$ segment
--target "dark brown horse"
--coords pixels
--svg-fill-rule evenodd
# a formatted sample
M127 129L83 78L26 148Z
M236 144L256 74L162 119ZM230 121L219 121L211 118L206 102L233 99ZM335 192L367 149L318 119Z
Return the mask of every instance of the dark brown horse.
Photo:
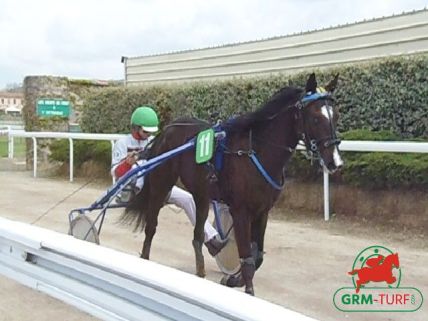
M226 279L224 283L230 286L244 286L247 293L254 294L252 281L256 268L261 265L263 258L264 236L269 212L280 194L284 168L300 140L304 142L309 152L319 156L322 165L332 173L343 165L337 147L340 141L336 137L335 127L338 117L337 109L333 108L331 95L337 85L338 75L325 87L326 92L320 93L317 87L315 75L311 74L304 90L292 87L287 87L280 90L260 109L233 119L225 124L226 139L224 143L223 169L217 174L216 195L212 196L209 177L211 173L207 165L195 163L195 150L190 150L167 161L147 175L143 189L128 206L124 219L136 219L137 227L144 228L146 235L141 257L149 260L151 242L156 230L158 214L168 193L179 178L189 192L193 195L197 209L193 243L196 257L196 273L201 277L205 276L204 260L202 250L204 235L203 227L208 215L210 198L214 197L223 201L230 207L241 264L241 277ZM208 123L194 119L179 119L169 124L156 139L151 150L151 157L155 156L182 145L202 130L211 127ZM252 243L257 245L256 251L252 250ZM257 163L264 169L257 169Z

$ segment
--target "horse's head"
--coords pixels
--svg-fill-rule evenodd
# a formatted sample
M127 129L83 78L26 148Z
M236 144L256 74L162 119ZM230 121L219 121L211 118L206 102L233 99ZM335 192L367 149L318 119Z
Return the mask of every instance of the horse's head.
M398 253L394 253L396 254L391 254L392 258L392 263L396 268L400 268Z
M343 166L343 162L340 156L338 146L341 143L336 134L336 127L339 116L338 110L334 107L332 95L336 87L338 79L338 75L323 88L318 88L314 72L307 81L305 93L303 97L297 105L298 107L299 133L300 139L304 141L308 152L314 157L319 158L321 165L331 173L335 172Z

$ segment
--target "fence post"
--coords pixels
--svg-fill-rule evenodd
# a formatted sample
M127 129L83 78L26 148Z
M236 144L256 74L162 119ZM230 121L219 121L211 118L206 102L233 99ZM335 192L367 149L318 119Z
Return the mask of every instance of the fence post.
M323 177L324 189L323 187L324 193L324 217L325 221L328 221L330 216L329 201L330 197L329 196L329 174L327 170L325 169L324 169L323 173Z
M111 146L112 150L111 156L113 157L113 150L115 142L114 140L109 141L111 142ZM115 184L116 180L113 174L112 176L112 183Z
M69 171L70 179L69 177L70 182L73 182L73 178L74 160L74 150L73 139L71 138L69 138Z
M12 129L11 126L5 126L7 127L8 135L8 157L9 159L13 159L14 157L14 138L11 134Z
M33 177L37 178L37 141L36 137L32 137L33 143Z

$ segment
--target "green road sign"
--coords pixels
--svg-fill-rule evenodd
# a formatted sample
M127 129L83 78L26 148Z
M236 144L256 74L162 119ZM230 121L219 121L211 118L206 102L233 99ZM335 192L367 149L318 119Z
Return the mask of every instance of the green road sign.
M70 113L71 106L70 102L66 100L56 99L38 99L37 102L37 106L36 111L38 116L43 117L55 117L53 116L62 117L69 117Z
M197 137L196 144L196 163L200 164L210 160L213 154L214 138L214 133L213 129L208 129L199 133Z

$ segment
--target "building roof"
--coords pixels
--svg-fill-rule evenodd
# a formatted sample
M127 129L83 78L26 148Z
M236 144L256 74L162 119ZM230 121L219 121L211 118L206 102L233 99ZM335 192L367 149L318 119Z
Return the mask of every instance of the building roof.
M21 92L14 92L0 91L0 98L18 98L23 99L24 97L23 93Z
M222 44L200 48L196 48L166 52L143 55L128 57L125 56L121 58L140 58L170 55L199 51L213 49L228 47L234 47L239 46L245 44L258 43L277 39L309 34L321 31L346 28L350 26L362 24L366 24L370 22L380 21L394 17L406 16L423 12L427 12L428 8L424 8L419 10L415 10L407 12L403 12L399 14L394 14L389 16L385 16L369 19L365 19L361 21L356 21L356 22L340 24L335 26L331 26L323 28L304 31L283 35L279 35L266 38L252 40L233 43Z

